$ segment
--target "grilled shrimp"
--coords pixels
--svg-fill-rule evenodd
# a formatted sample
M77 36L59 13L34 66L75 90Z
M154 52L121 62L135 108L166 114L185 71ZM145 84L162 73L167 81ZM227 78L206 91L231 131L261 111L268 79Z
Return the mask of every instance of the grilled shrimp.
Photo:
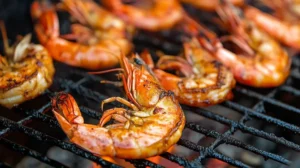
M8 40L4 24L2 21L0 24L4 44L5 56L0 56L0 105L11 108L36 97L47 89L52 83L53 78L55 70L54 69L52 58L48 53L46 49L40 45L30 43L31 38L31 34L26 35L22 40L15 44L14 47L9 47Z
M208 11L214 11L219 5L220 7L220 0L180 0L181 2L193 5L194 6L197 8ZM233 5L238 6L242 6L244 4L244 0L229 0Z
M295 23L282 20L263 12L253 7L247 7L244 12L245 13L245 17L253 22L260 28L265 31L270 35L275 38L282 43L290 47L294 48L298 50L300 49L300 25L299 23Z
M151 31L157 31L165 29L168 29L172 27L182 19L184 11L180 3L176 0L154 0L153 4L149 4L137 6L133 6L128 4L123 4L121 0L102 0L103 4L108 8L114 13L125 21L139 28ZM151 2L149 1L143 1L146 2Z
M102 101L102 109L104 104L114 101L119 101L132 109L114 108L104 111L103 115L98 125L84 124L84 120L76 102L71 95L64 93L60 93L52 99L52 109L60 125L72 142L89 151L97 155L102 156L116 157L126 159L137 159L146 158L161 154L177 142L181 136L185 123L185 116L177 100L174 96L173 92L164 90L157 79L153 76L151 71L140 58L136 56L129 60L123 54L121 58L122 73L118 75L123 79L123 85L129 101L120 97L113 97ZM112 118L118 122L112 125L103 126Z
M300 15L300 1L298 0L262 0L263 3L274 10L275 12L273 15L281 20L292 22L298 22Z
M214 58L211 54L201 47L198 41L194 38L188 43L184 43L184 55L187 59L177 56L170 56L166 55L160 56L160 58L156 65L155 69L153 71L156 76L159 80L161 84L166 90L170 90L174 92L178 99L180 103L185 104L191 106L201 107L206 106L217 104L222 102L228 98L232 95L231 90L235 85L235 81L232 73L223 65ZM150 54L145 50L142 56L147 63L152 64L152 62L150 62L151 58ZM184 77L177 76L164 71L165 70L173 70L180 71ZM155 66L151 66L152 68Z
M92 70L105 69L119 65L119 58L115 56L121 54L116 54L122 52L126 54L132 49L132 45L126 35L132 33L132 29L127 29L125 23L107 11L101 8L95 3L93 1L85 0L62 0L62 8L66 10L81 23L72 25L73 34L64 35L65 38L61 37L59 31L59 21L54 6L36 1L32 5L31 10L32 18L36 21L35 30L38 38L41 44L48 49L52 57L56 60L74 66ZM66 39L72 39L78 42L71 42Z
M255 26L251 20L243 19L239 18L229 6L226 4L217 10L217 11L228 30L233 34L230 36L220 38L222 41L229 40L238 45L241 50L234 50L232 52L224 48L220 42L213 44L210 43L209 38L199 38L200 43L213 53L214 56L232 71L236 80L241 83L255 87L275 87L284 83L289 73L291 64L291 59L285 50L281 47L279 43Z

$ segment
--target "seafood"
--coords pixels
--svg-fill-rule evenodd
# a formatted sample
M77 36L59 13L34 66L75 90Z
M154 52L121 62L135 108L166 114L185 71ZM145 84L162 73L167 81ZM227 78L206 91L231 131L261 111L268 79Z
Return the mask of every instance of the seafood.
M300 49L300 24L286 21L280 20L277 18L261 11L253 7L247 7L244 12L246 18L250 20L255 23L258 27L265 31L270 35L282 43L288 46L298 50Z
M281 20L285 21L294 22L298 22L300 15L300 1L298 0L262 0L262 4L263 3L274 10L275 11L273 15Z
M220 7L220 0L179 0L184 3L190 4L200 9L208 11L214 11L219 5ZM242 6L244 4L244 0L229 0L233 5L238 6Z
M166 90L170 90L174 92L178 99L180 103L185 104L190 106L201 107L212 105L220 103L228 98L231 98L231 90L235 85L235 81L232 73L223 65L219 62L208 52L200 45L196 38L193 38L190 42L184 44L184 55L186 59L178 56L171 56L165 55L161 56L154 69L150 54L145 50L142 54L143 59L152 66L154 73L159 80L161 84ZM177 76L169 73L164 70L172 70L179 71L184 77Z
M204 37L198 39L214 56L232 71L236 80L241 83L255 87L275 87L284 83L289 73L291 64L291 58L276 40L272 38L266 33L261 30L250 20L241 18L233 12L237 9L233 9L226 3L216 10L227 29L232 35L222 37L221 41L230 41L237 45L239 49L234 49L232 52L224 48L220 42L211 43L208 37L203 34Z
M121 0L102 0L102 3L115 14L125 21L137 27L138 28L147 30L152 31L157 31L171 28L182 19L184 11L180 3L176 0L167 0L163 1L159 0L153 0L153 4L142 4L137 1L139 6L135 6L127 4L123 4ZM145 3L151 1L142 1Z
M24 37L12 47L9 46L8 40L4 24L1 20L0 25L4 44L5 56L0 56L0 105L11 108L36 97L47 89L52 83L53 78L55 71L53 64L52 58L44 47L40 45L30 43L31 38L31 34L28 34Z
M60 36L59 29L59 22L55 7L48 3L35 1L31 7L31 13L32 17L35 22L35 30L40 43L49 50L51 56L56 60L74 66L92 70L105 69L119 65L119 58L120 52L127 54L132 49L132 45L130 41L127 37L132 33L132 28L125 28L127 27L124 22L98 6L95 2L88 0L79 0L75 1L71 0L62 0L61 8L65 9L74 17L78 20L80 24L76 23L71 27L73 32L64 36ZM68 41L70 38L77 41L75 42Z
M132 109L118 108L114 108L104 111L103 115L98 125L85 124L77 103L71 95L64 93L60 93L52 99L52 109L59 123L64 131L72 142L89 151L99 156L106 156L127 159L137 159L146 158L161 154L177 142L181 136L185 123L185 117L180 105L175 97L173 92L164 90L157 79L153 76L151 71L141 59L137 55L133 56L130 60L122 54L121 60L122 70L114 69L122 72L117 76L122 77L124 89L129 100L119 97L112 97L102 101L102 109L104 104L114 101L119 101ZM112 117L117 123L108 126L104 126Z

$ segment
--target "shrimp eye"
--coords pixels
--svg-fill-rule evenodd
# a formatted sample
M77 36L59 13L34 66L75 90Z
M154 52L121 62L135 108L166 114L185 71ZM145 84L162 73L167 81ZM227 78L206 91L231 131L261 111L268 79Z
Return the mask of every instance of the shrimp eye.
M137 58L134 58L134 62L138 65L143 65L143 61Z

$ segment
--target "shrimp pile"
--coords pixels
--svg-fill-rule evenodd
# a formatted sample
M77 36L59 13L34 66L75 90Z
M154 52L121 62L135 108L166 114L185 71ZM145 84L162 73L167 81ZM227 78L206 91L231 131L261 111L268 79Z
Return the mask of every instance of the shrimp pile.
M177 0L154 0L153 4L140 4L139 6L135 6L127 4L123 4L121 0L102 0L103 4L110 10L119 17L128 23L133 25L138 28L147 30L152 31L156 31L168 29L172 27L180 21L183 17L184 11L180 4ZM144 1L149 3L151 1Z
M156 76L159 80L162 85L166 90L170 90L174 92L178 99L180 103L185 104L191 106L199 107L203 107L216 104L222 102L231 96L231 90L235 85L235 81L233 76L231 72L223 65L219 62L208 52L203 48L201 46L198 41L194 38L188 43L184 43L184 57L187 59L177 56L170 56L166 55L160 56L160 58L156 65L156 67L153 71ZM146 51L144 51L143 56L144 60L150 64L154 64L149 61L151 58L150 54ZM173 70L180 71L184 77L177 76L164 71L165 70Z
M253 7L247 7L244 12L245 13L245 17L253 22L260 28L265 31L270 35L275 38L279 41L287 46L291 47L298 50L300 49L300 22L293 22L282 20L279 19L269 14L263 12Z
M210 11L214 11L219 5L220 7L220 0L179 0L184 3L190 4L202 10ZM242 6L244 4L244 0L229 0L230 2L231 3L236 6Z
M297 5L299 0L275 0L273 4L268 0L262 1L276 10L277 17L264 13L253 7L245 6L244 0L195 0L165 0L141 1L101 0L106 10L91 0L63 0L55 5L46 0L41 1L35 0L31 6L31 16L34 22L34 29L41 45L30 44L31 34L26 35L13 47L9 47L4 25L0 23L5 52L5 56L0 56L0 105L10 108L30 99L35 98L50 86L55 72L52 59L76 67L94 71L103 70L89 74L101 74L111 72L118 72L117 77L122 81L100 81L105 83L123 87L127 98L119 97L111 97L102 101L101 106L102 112L105 104L117 101L127 107L117 107L105 110L98 125L86 124L74 96L70 94L62 92L57 93L51 100L52 111L60 126L71 142L86 150L91 152L98 156L114 157L122 159L143 159L162 154L179 141L183 131L186 121L184 113L179 103L195 107L205 107L221 103L233 97L232 90L238 82L252 87L267 88L280 86L285 82L290 72L291 58L279 42L300 50L300 27L297 20L300 13ZM158 36L162 33L163 38L170 34L167 30L175 31L179 34L179 38L174 39L175 43L179 41L183 43L183 52L176 56L159 53L159 60L154 62L148 50L144 49L140 56L136 54L131 54L134 47L132 42L135 31L141 29ZM206 11L215 11L218 15L220 28L224 28L229 34L221 37L196 21L184 9L181 3L189 4ZM61 34L58 14L59 10L67 12L71 15L71 34ZM110 124L109 120L114 120L114 124ZM119 65L122 68L113 68ZM237 8L243 6L243 10Z
M53 64L52 58L49 54L45 48L40 45L30 43L31 38L31 34L29 34L24 37L17 43L13 47L9 47L5 28L3 22L0 23L4 46L5 52L5 56L0 56L0 105L4 106L9 109L22 103L28 100L32 99L36 97L46 90L52 83L53 77L55 72Z
M136 159L145 158L161 154L177 142L181 136L185 123L185 116L178 102L174 96L173 92L164 90L145 63L137 56L132 57L130 60L123 55L121 65L123 69L120 75L123 81L124 88L128 98L130 101L120 97L112 97L107 99L102 102L102 109L104 104L114 101L119 101L132 109L116 108L110 109L105 111L98 125L85 124L77 103L71 95L64 93L60 93L52 99L52 109L54 114L62 128L72 142L89 151L97 155L131 159ZM112 125L104 126L111 118L118 122Z
M247 85L254 87L260 87L265 88L278 86L284 83L289 74L291 63L291 58L278 42L256 26L251 20L244 18L240 18L228 4L224 4L217 9L217 11L224 24L223 24L232 35L225 37L221 37L222 42L230 40L240 48L230 51L226 49L218 42L214 44L210 44L210 40L207 38L199 38L200 43L207 47L208 50L212 52L214 56L232 71L236 80L241 83Z
M35 1L31 7L31 13L32 17L35 22L35 31L40 42L44 47L48 49L50 54L55 60L66 63L66 64L91 70L105 69L119 65L119 57L116 57L117 53L123 53L127 54L132 50L132 45L128 36L133 33L132 28L128 28L124 22L99 6L95 2L88 0L62 0L61 8L67 10L79 23L72 25L72 34L65 35L64 37L60 36L59 27L59 22L55 7L48 3ZM73 40L77 40L77 42L67 41L71 38Z

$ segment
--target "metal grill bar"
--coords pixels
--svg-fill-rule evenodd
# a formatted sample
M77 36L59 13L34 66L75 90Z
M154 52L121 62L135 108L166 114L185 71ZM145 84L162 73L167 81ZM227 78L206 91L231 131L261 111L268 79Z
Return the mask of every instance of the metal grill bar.
M292 70L290 74L290 76L294 78L299 80L300 78L300 73L298 69L296 68Z
M3 144L7 147L13 149L13 150L23 154L26 155L33 157L45 163L52 165L56 167L66 168L68 166L63 165L63 164L49 158L31 149L26 148L21 145L17 144L14 142L8 140L4 138L1 138L0 141Z
M244 132L249 133L256 136L275 142L286 146L297 151L300 151L300 146L281 137L281 138L276 137L274 134L267 133L263 131L256 129L252 127L249 127L245 125L228 119L222 116L215 114L203 109L197 108L199 109L192 108L187 106L183 106L184 108L185 109L198 114L214 120L224 124L227 125L235 127L239 129Z
M206 129L202 127L197 124L193 123L187 123L186 127L210 137L215 138L221 138L224 143L236 146L247 150L260 155L267 159L271 159L275 161L277 161L284 164L290 164L290 161L278 155L261 150L256 148L256 147L249 145L230 137L227 137L215 131ZM184 142L180 142L178 143L182 143Z
M78 155L85 157L98 163L101 165L105 166L114 167L121 167L119 166L104 160L95 156L91 153L81 149L77 147L73 144L59 140L55 138L40 132L31 128L26 127L20 124L14 122L8 119L1 117L0 118L0 125L11 128L11 129L16 130L22 132L27 135L36 139L40 141L47 142L54 145L58 146L63 149L68 150Z
M3 168L13 168L5 163L1 163L0 161L0 167Z
M285 85L281 87L280 86L280 90L285 91L291 93L295 96L300 96L300 90L290 86Z
M131 163L136 167L138 168L139 167L146 167L148 166L152 168L165 168L162 166L158 165L154 163L144 159L139 159L141 160L125 160Z
M239 86L238 85L235 89L235 90L248 96L256 98L262 100L271 104L288 110L292 112L294 112L298 114L300 114L300 109L294 107L289 105L268 97L262 95L253 91L243 88Z
M295 133L300 134L300 128L294 125L269 116L263 114L255 111L251 109L244 106L243 106L231 101L227 101L223 103L226 107L236 110L241 113L244 114L246 114L252 117L253 117L264 120L270 123L272 123L284 128L292 131Z

